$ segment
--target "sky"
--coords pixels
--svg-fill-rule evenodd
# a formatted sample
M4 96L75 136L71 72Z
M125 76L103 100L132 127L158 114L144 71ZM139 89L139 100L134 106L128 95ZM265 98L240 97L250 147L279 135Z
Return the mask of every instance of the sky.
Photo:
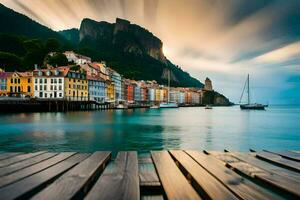
M248 73L250 74L251 98L253 102L276 104L300 104L300 0L180 0L0 0L4 5L28 16L38 22L55 30L61 30L80 27L80 23L83 18L89 18L99 21L115 22L116 17L127 19L146 28L162 40L163 44L163 50L168 59L201 81L208 77L212 80L214 89L222 93L234 102L238 102Z

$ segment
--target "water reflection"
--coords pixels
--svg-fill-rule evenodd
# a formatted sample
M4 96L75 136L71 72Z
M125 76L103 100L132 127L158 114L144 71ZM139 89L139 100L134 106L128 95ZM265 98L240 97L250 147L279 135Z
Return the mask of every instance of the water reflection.
M98 150L111 150L115 152L122 150L136 150L143 153L150 150L171 149L194 149L221 150L227 148L234 150L247 150L250 148L260 149L265 148L277 150L292 149L300 149L300 126L298 122L300 119L300 109L271 107L265 112L241 112L238 107L231 107L229 108L215 108L212 110L206 110L203 108L185 108L165 110L153 109L104 111L86 112L54 113L5 114L0 116L0 151L29 151L38 150L92 152Z

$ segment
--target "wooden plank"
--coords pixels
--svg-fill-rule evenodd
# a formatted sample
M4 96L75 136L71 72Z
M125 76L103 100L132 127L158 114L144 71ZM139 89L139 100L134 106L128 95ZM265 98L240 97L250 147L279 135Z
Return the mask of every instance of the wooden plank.
M271 173L263 169L250 164L238 159L231 155L227 153L220 153L218 154L214 153L214 154L217 158L221 160L228 166L229 166L235 170L249 177L250 178L257 179L264 182L265 183L278 190L278 189L293 197L298 198L300 197L300 192L299 188L300 182L281 175L275 173Z
M229 154L252 165L256 166L272 173L274 173L296 180L294 181L300 180L300 174L296 172L286 169L262 160L257 158L253 154L249 153L229 152Z
M111 156L111 152L95 152L94 154L63 175L53 183L45 189L33 197L32 199L36 200L41 199L39 200L48 199L46 200L55 199L61 199L59 200L68 199L73 199L82 198L86 192L89 188L90 184L103 170Z
M75 154L74 152L69 152L67 153L61 153L47 160L43 161L39 163L15 172L15 173L10 174L5 176L2 176L0 179L0 188L17 181L31 175L43 170L56 164L62 161Z
M284 158L295 161L300 162L300 154L293 152L286 151L282 152L277 152L265 150L263 150L263 151L271 153L282 156Z
M172 155L187 172L193 181L192 182L194 186L195 184L198 189L199 187L200 192L206 199L225 200L234 199L238 199L237 197L220 182L216 179L210 174L202 167L188 155L185 152L177 150L175 151L169 151Z
M145 187L160 187L161 185L157 174L152 160L151 157L143 157L138 159L139 175L140 186Z
M58 154L59 153L45 153L43 154L18 162L6 167L1 168L0 173L0 177L6 175L7 175L22 169L33 165L42 161L50 158Z
M300 172L300 163L295 161L289 160L278 155L272 154L273 153L263 152L256 152L256 157L258 157L258 158L281 166L297 172Z
M195 151L186 151L189 155L218 180L222 182L229 190L237 195L242 199L256 200L265 199L265 200L270 199L279 199L278 197L271 193L256 185L250 181L240 176L233 171L227 168L223 163L212 156L206 155L203 153Z
M21 199L28 199L52 182L58 177L65 172L89 156L89 154L73 154L72 156L44 170L34 174L28 177L14 183L6 186L0 189L1 198L6 199L4 200Z
M0 168L3 167L19 162L25 160L29 158L34 157L41 154L45 153L45 151L39 151L39 152L24 154L22 154L0 161Z
M176 165L167 151L153 151L152 153L151 151L152 158L162 185L168 199L176 200L183 199L187 200L192 199L201 199L201 198L187 180Z
M101 175L99 179L91 190L88 194L85 199L90 200L95 199L99 200L100 199L126 199L131 200L140 199L139 182L138 171L138 167L137 152L119 152L115 161L115 166L112 170L106 171Z
M5 153L1 153L0 156L0 160L2 160L15 156L22 154L18 152L7 152Z

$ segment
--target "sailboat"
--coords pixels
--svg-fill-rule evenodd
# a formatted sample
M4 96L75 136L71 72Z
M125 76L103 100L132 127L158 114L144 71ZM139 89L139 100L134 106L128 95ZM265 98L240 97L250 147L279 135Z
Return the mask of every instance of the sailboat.
M168 85L167 98L167 102L164 102L160 103L159 107L162 108L177 108L179 107L177 103L175 102L170 102L170 79L171 73L169 69L168 71Z
M266 106L267 107L269 106L267 105L256 103L251 103L250 100L250 81L249 74L248 74L243 90L240 100L240 108L244 110L265 110ZM247 102L246 104L242 104L241 102L246 88L247 88Z

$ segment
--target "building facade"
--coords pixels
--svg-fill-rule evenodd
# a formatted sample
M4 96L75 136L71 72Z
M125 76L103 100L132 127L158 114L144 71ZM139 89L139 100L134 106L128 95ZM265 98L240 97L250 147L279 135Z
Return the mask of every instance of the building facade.
M96 101L100 103L104 103L106 99L106 83L105 81L100 79L100 78L95 77L87 76L88 82L89 100Z
M114 100L117 102L122 101L122 79L121 75L114 70L110 68L108 68L108 72L110 79L113 83L114 87Z
M65 95L64 90L64 76L65 76L64 72L57 69L43 69L41 70L34 70L33 74L34 84L34 97L39 98L64 98Z
M7 93L11 96L31 97L33 97L33 76L32 72L13 72L10 77L7 77Z
M67 100L76 101L84 101L88 100L88 81L85 74L81 72L71 71L70 68L66 67L62 67L58 69L61 70L63 70L65 75L64 80L64 85L65 97Z
M7 82L9 78L10 76L11 78L12 72L6 72L2 71L4 72L0 72L0 96L6 96L8 93L7 86Z
M64 54L66 57L68 61L69 62L73 62L78 65L87 64L87 63L91 63L91 58L89 58L89 57L78 54L72 51L68 51L64 52Z

